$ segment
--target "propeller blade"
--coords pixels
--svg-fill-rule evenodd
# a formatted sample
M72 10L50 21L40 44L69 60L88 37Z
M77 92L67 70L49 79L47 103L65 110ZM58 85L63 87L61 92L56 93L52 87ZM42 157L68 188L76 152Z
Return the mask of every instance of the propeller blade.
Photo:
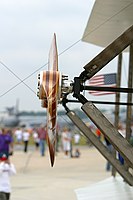
M56 127L57 109L58 95L59 81L58 62L58 56L56 40L56 36L54 33L54 35L49 53L48 66L48 70L49 70L46 74L46 79L45 86L47 93L47 100L48 104L47 111L47 141L49 149L51 164L52 167L54 165L55 155L55 148L57 135L56 132Z
M38 95L41 100L41 106L47 109L47 141L49 149L50 158L51 162L51 166L55 165L54 164L55 158L55 148L57 135L56 131L57 113L57 106L59 98L59 84L61 76L58 70L58 57L56 41L56 35L54 34L49 54L48 65L48 71L42 71L39 76L39 80L40 79L38 83L39 90Z

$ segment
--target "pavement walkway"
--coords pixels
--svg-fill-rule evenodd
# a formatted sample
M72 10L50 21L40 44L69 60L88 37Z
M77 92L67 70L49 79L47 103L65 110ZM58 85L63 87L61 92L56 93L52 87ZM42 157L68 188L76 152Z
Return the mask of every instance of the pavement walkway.
M45 157L41 157L39 151L35 151L34 148L30 149L28 153L25 153L21 150L15 150L14 154L11 158L11 160L14 164L17 170L17 175L12 177L11 178L12 192L11 196L11 200L30 200L28 199L36 200L54 200L58 199L59 200L75 200L77 199L75 191L78 188L88 186L89 184L96 183L110 177L112 172L106 172L105 167L106 161L102 155L93 147L84 146L86 147L80 147L81 157L79 158L65 158L63 152L59 152L56 157L56 159L53 169L50 165L49 154L47 150Z

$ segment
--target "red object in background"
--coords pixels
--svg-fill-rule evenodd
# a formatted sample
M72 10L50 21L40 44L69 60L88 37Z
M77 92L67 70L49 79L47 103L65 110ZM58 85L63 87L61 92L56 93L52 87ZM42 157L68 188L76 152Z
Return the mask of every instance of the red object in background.
M101 136L101 132L98 128L96 131L97 136L100 137Z
M0 156L0 160L2 161L6 161L7 159L7 157L4 153L1 158Z

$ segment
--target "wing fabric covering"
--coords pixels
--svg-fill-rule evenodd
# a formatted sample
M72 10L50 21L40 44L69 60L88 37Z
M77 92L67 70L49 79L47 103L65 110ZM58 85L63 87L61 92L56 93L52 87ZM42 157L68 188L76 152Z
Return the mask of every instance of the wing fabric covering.
M58 97L59 83L60 74L58 71L58 57L56 41L56 36L54 33L54 36L50 50L49 54L49 58L48 71L43 71L43 84L42 82L43 87L43 91L44 97L42 101L42 107L45 107L47 110L47 141L49 149L51 164L52 167L54 165L55 155L56 137L57 137L56 128L57 110Z

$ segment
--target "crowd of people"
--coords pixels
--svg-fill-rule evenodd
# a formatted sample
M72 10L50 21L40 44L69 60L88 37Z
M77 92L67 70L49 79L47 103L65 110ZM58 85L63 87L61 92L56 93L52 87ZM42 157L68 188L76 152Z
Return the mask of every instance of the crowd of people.
M18 127L16 129L12 129L2 128L0 130L0 200L9 200L11 195L11 193L10 176L16 174L16 170L14 165L11 161L10 156L12 156L14 152L15 147L22 149L23 147L23 153L27 153L29 149L29 144L33 146L34 145L35 146L35 150L39 150L41 156L45 156L46 146L46 141L47 133L46 126L42 125L40 127L31 129L24 128ZM58 149L58 152L62 150L64 153L64 157L70 158L72 157L76 157L76 158L80 157L80 152L78 146L80 138L80 134L75 134L75 137L73 138L70 128L64 127L60 135L58 131L58 137L57 144L58 148L56 148L56 152ZM72 151L72 139L74 139L74 142L76 146L77 144L74 154ZM60 145L60 149L59 151L59 147Z
M12 164L10 160L10 156L12 156L14 152L14 147L16 146L21 149L23 148L23 153L27 153L29 149L29 144L33 146L34 143L35 150L41 151L40 152L40 156L45 156L46 150L47 130L45 125L41 125L41 126L36 128L30 129L17 127L16 129L12 129L2 128L0 130L0 200L8 200L10 199L11 191L10 180L10 176L16 174L16 170L14 165ZM56 152L63 151L64 155L64 158L79 158L81 154L79 148L80 141L81 137L80 133L77 131L74 133L75 132L70 129L70 127L63 127L61 131L58 130L57 137L58 135L57 142ZM107 138L105 138L99 129L94 129L95 133L99 140L101 140L105 145L110 153L112 152L113 148L111 144ZM125 136L125 130L120 126L118 131L124 138ZM120 154L118 152L118 158L120 162L123 166L124 160ZM111 170L111 165L107 160L106 168L107 172ZM132 130L131 139L131 143L133 146L133 132Z
M33 146L34 145L36 150L39 150L41 156L45 156L46 146L47 134L46 125L41 124L39 127L30 129L18 127L14 129L10 129L4 128L0 129L0 152L4 152L7 155L12 155L14 150L14 145L21 149L23 148L24 153L27 153L29 148L29 144ZM58 129L57 138L56 151L62 151L64 152L64 156L69 157L74 157L74 153L72 147L74 143L76 147L75 151L77 151L76 148L77 150L80 141L80 137L81 137L79 133L72 133L71 129L67 127L63 127L60 131Z

